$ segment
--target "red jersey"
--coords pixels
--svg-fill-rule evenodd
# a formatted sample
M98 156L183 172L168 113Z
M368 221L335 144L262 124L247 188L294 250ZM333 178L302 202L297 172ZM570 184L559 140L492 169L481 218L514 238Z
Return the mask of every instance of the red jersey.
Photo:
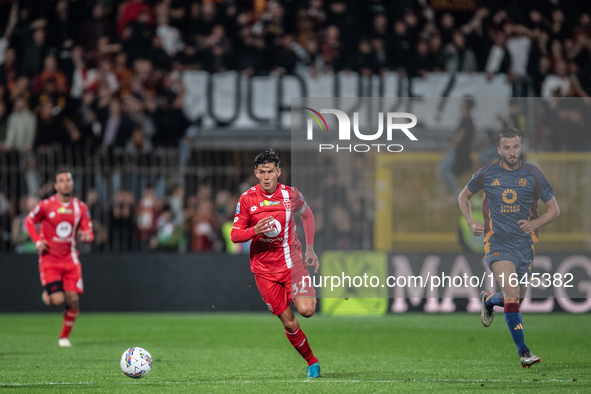
M73 264L79 264L78 256L78 252L76 248L76 235L79 230L86 231L94 238L92 230L92 224L89 212L86 204L74 197L67 203L62 203L55 194L51 197L40 202L33 211L30 212L25 222L25 226L33 241L46 240L49 246L41 257L41 261L48 257L50 261L63 261L65 257L71 257ZM39 235L36 230L35 225L40 222Z
M242 230L251 229L253 238L250 247L250 259L251 271L256 274L267 273L281 273L287 271L296 264L303 264L302 248L296 233L296 226L294 214L303 214L307 205L303 196L295 187L290 187L279 183L274 193L270 195L265 194L259 185L252 187L241 195L235 214L233 228ZM271 215L274 219L272 222L273 230L264 234L254 235L254 228L258 222Z

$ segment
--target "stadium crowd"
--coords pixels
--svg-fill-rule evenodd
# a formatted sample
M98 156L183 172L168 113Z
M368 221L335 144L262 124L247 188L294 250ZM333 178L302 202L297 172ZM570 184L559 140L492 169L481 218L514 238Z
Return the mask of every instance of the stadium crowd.
M367 76L393 71L412 77L422 77L428 72L466 72L504 73L512 83L514 96L565 97L587 97L591 89L591 1L540 0L518 1L502 0L464 1L454 10L453 1L419 0L388 1L384 0L226 0L210 1L158 0L56 0L50 1L0 0L0 155L17 154L19 191L16 199L0 188L0 216L9 218L10 226L2 225L4 234L10 233L13 222L24 215L36 199L51 194L51 182L35 180L36 154L49 152L70 157L73 166L82 166L97 155L112 163L115 150L148 156L156 148L181 147L180 164L187 164L196 127L182 112L185 90L181 80L183 70L206 70L214 74L235 69L245 75L294 74L305 68L312 74L349 70ZM96 244L111 242L109 248L170 248L172 238L176 247L198 250L221 250L220 234L240 190L215 189L204 184L196 194L185 192L182 180L174 188L164 188L157 183L129 188L115 187L107 197L102 183L113 174L101 174L84 189L91 209L108 210L95 217L110 217L96 226L104 229ZM589 110L549 105L566 122L576 124L583 134ZM134 235L127 245L112 246L119 231ZM575 143L565 146L553 144L554 149L582 149L588 145ZM196 228L219 237L195 237L190 229ZM3 235L3 242L16 243Z

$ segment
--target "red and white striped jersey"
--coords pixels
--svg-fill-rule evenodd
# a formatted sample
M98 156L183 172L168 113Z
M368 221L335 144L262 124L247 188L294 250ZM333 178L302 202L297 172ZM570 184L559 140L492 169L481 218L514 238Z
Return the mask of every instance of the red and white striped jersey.
M307 206L304 198L300 192L294 187L278 184L277 188L273 194L267 196L258 185L252 187L241 195L235 214L233 228L242 230L251 229L253 235L255 225L261 220L269 216L273 217L272 225L273 231L258 235L254 235L250 248L250 256L251 272L256 273L281 273L290 269L294 264L303 264L302 248L296 233L296 225L294 214L303 214Z
M42 257L58 258L71 257L74 263L79 263L78 258L78 252L76 248L76 235L78 230L89 231L92 237L92 224L89 212L86 204L74 197L67 203L62 203L55 195L40 202L36 207L28 216L25 225L33 241L46 240L48 244L48 248ZM38 235L35 229L35 225L40 222L39 231Z

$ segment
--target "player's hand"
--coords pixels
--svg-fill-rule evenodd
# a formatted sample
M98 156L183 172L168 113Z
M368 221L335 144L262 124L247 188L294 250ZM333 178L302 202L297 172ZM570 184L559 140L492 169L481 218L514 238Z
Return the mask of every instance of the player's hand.
M92 242L91 241L91 237L89 232L87 231L81 231L80 234L80 238L81 242L86 243Z
M48 244L46 240L40 240L35 243L35 247L39 254L43 254L48 248Z
M271 226L271 221L272 223L274 217L270 216L260 220L255 226L255 234L258 235L266 233L273 230Z
M472 231L473 235L478 236L482 235L484 232L484 227L482 223L477 222L473 222L470 226L470 227Z
M535 220L531 221L522 219L516 223L520 225L520 229L525 232L523 233L529 234L533 233L538 227Z
M311 266L315 268L314 273L318 273L319 267L319 260L313 249L312 245L307 245L306 249L305 258L305 262L306 266Z

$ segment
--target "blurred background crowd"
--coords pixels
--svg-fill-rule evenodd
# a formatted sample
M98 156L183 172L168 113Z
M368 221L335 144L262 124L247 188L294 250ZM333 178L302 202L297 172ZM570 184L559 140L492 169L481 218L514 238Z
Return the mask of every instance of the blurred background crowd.
M459 1L421 0L221 0L215 1L157 0L0 0L0 166L12 169L3 173L0 185L0 251L33 251L22 225L23 219L36 202L52 194L52 175L46 170L64 162L73 168L79 196L90 206L98 238L94 249L110 251L139 250L244 251L247 247L228 244L226 231L240 192L257 182L251 175L250 159L231 152L203 155L191 150L200 128L200 119L189 119L183 110L186 88L181 77L186 70L204 70L214 74L234 70L245 76L294 75L304 71L312 75L335 72L351 72L367 77L392 72L410 78L421 78L428 73L481 72L491 78L497 74L506 74L514 97L587 97L591 90L591 2L560 0L473 0ZM591 149L587 130L589 101L581 101L582 108L549 104L548 108L576 131L578 137L565 141L554 135L543 148L558 150ZM519 105L513 103L509 118L500 121L523 129L526 120ZM347 227L351 213L332 212L338 225ZM441 170L454 190L450 164ZM186 184L191 170L199 181ZM221 176L229 181L215 183ZM455 144L473 142L460 139ZM226 173L233 166L236 173Z

